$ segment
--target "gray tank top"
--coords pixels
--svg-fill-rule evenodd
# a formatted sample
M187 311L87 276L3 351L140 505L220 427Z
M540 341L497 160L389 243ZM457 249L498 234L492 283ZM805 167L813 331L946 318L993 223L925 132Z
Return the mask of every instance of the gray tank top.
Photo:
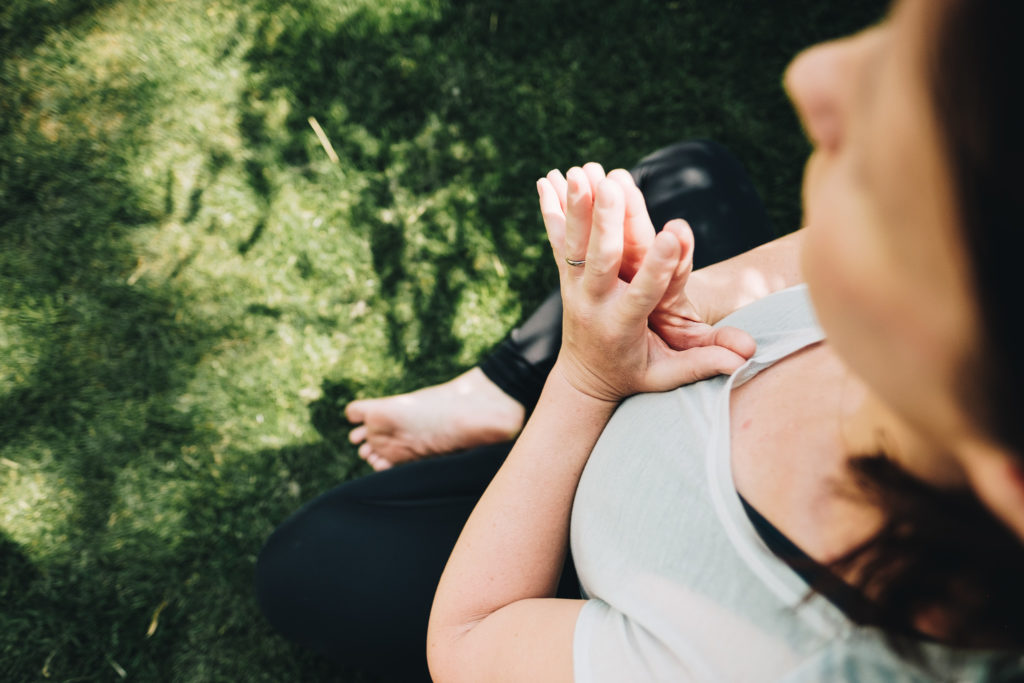
M730 464L729 395L732 390L778 360L822 339L804 285L773 294L730 315L719 324L740 327L755 336L756 355L730 377L718 377L664 393L633 396L620 405L593 450L578 487L572 512L571 547L586 604L579 615L574 634L574 677L581 682L664 681L784 681L788 683L831 681L976 681L989 679L990 670L1001 657L994 652L963 652L933 644L925 645L926 666L912 665L891 652L878 630L855 626L834 605L818 595L807 599L808 584L765 546L745 512L733 483Z

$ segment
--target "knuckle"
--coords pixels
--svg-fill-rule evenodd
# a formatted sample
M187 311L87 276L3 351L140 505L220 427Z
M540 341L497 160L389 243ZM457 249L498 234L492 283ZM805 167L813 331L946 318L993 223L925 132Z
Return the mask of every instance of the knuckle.
M615 264L603 260L593 259L588 260L588 268L591 274L602 279L610 275L614 269L617 275L618 270Z

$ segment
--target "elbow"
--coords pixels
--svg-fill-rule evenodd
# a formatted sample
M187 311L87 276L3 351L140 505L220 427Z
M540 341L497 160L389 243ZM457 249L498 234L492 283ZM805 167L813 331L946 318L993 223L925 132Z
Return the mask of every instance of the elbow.
M467 667L459 665L457 649L451 638L440 640L428 638L427 643L427 662L431 680L435 683L459 683L464 680L468 680L466 676Z
M443 646L436 641L428 638L427 645L427 660L428 668L431 679L435 683L448 683L454 680L450 674L450 667L447 663L449 658L444 651Z
M427 664L431 678L435 683L456 683L473 681L473 656L470 650L474 641L467 637L472 631L473 624L459 625L441 625L432 612L428 627L426 645Z
M436 683L451 683L458 680L457 673L458 667L454 664L457 656L457 638L453 637L451 630L442 628L437 622L432 612L428 627L426 645L427 664L432 681Z
M426 644L426 652L428 668L432 681L439 683L450 680L447 676L445 664L447 657L444 641L437 636L437 629L432 618L428 630Z

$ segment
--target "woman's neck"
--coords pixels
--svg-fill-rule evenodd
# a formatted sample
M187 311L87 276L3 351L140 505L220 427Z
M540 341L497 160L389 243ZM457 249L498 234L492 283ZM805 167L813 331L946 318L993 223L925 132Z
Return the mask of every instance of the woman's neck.
M966 489L968 485L967 475L949 444L940 444L917 429L892 410L848 369L841 404L841 434L849 456L883 454L912 476L929 485L943 490Z

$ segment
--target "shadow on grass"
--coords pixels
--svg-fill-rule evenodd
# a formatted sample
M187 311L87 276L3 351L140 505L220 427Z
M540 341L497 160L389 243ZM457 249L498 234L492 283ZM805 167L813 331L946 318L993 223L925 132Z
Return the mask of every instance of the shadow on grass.
M31 361L0 399L0 442L10 449L10 465L29 481L50 483L40 505L62 506L66 541L62 547L32 547L23 552L9 538L3 541L3 633L0 671L4 680L29 680L67 670L71 660L76 670L117 670L106 660L121 640L132 640L130 627L118 619L127 603L160 604L162 588L144 580L129 587L123 584L172 561L172 550L155 542L127 563L139 571L103 571L123 561L103 540L110 525L117 479L126 466L150 459L155 466L177 456L176 444L186 439L202 441L193 420L173 405L212 331L175 319L180 302L172 290L130 285L126 282L135 262L125 238L136 225L158 219L133 193L124 175L124 140L66 128L47 138L44 116L11 121L2 132L8 156L0 181L0 276L5 284L0 300L6 323L26 329L32 340ZM144 126L148 86L107 94L132 102ZM18 92L27 108L35 93L25 84ZM152 666L123 660L118 666L137 666L136 670L155 672ZM36 568L28 558L44 557ZM163 648L154 642L147 656Z
M106 5L110 4L113 0L8 0L0 10L0 55L7 55L19 50L27 50L44 40L48 31L57 26L68 26Z
M199 469L172 477L162 475L189 469L182 446L200 449L214 437L201 412L178 405L202 356L233 330L190 313L190 299L176 287L175 272L162 281L132 279L137 263L131 237L137 227L164 219L151 198L138 196L127 170L148 125L157 84L144 80L101 92L104 108L133 112L124 125L109 124L102 109L91 118L57 117L50 106L75 111L70 103L39 106L40 85L6 80L0 136L5 158L0 176L0 335L23 334L13 376L0 376L0 447L4 447L3 474L35 494L34 505L4 521L8 528L40 528L40 533L21 532L24 546L5 534L0 539L0 680L22 681L57 676L64 680L105 680L126 671L138 680L173 680L181 670L204 680L202 656L214 646L251 653L254 640L283 646L260 620L251 598L249 577L255 550L269 528L253 528L252 515L263 499L248 479L228 488ZM294 680L332 680L326 665L293 652L283 657ZM152 515L159 524L148 531L124 516L145 505L168 507ZM195 191L184 214L195 216L204 197ZM211 156L209 173L216 175L217 159ZM140 497L137 503L118 499L128 494Z

